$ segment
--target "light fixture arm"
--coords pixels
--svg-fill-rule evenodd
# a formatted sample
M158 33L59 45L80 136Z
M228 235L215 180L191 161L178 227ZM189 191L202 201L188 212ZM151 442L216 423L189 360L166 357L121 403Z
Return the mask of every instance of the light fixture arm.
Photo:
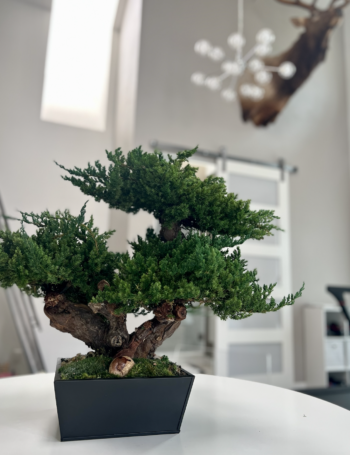
M294 76L296 69L295 65L290 62L284 62L278 67L274 68L265 65L263 58L269 54L272 50L272 44L275 40L275 34L269 29L261 29L256 36L256 44L244 56L243 49L246 41L243 35L244 29L244 0L237 0L237 31L228 37L228 44L235 52L235 58L232 60L226 60L221 63L222 74L215 76L206 76L202 73L194 73L191 78L192 82L196 85L203 85L211 90L216 91L221 90L221 95L226 101L231 102L235 100L237 96L236 91L231 87L237 82L237 78L248 68L251 74L254 82L242 84L239 88L241 96L251 99L253 101L259 101L263 99L265 94L265 87L272 81L273 73L277 73L281 78L288 79ZM225 57L225 53L222 48L213 46L206 40L200 40L195 45L195 52L204 57L208 57L217 62L222 61ZM231 80L227 88L222 89L223 81L229 77Z

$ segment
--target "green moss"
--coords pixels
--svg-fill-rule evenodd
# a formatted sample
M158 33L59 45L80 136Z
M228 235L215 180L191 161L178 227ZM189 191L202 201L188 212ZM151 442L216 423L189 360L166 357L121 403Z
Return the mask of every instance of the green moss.
M73 361L63 362L59 370L62 380L79 379L96 379L103 378L120 379L120 377L113 375L108 372L109 366L113 359L105 356L86 357L78 356ZM138 358L134 359L135 365L125 377L126 378L145 377L179 376L184 374L179 366L169 361L168 357L164 356L159 359L150 359Z

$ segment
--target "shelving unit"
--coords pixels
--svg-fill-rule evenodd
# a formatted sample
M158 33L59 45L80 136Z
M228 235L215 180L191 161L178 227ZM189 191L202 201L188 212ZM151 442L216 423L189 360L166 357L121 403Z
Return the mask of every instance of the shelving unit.
M304 325L305 359L306 381L308 387L323 387L341 385L350 385L350 336L349 325L343 316L340 308L330 305L315 306L309 305L304 308L303 313Z

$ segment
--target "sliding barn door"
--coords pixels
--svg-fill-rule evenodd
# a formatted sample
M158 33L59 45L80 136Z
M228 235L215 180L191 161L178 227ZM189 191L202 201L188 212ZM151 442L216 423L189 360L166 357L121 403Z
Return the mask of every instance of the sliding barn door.
M241 378L287 387L291 387L293 383L293 364L292 311L291 307L284 307L281 311L264 314L256 314L246 319L239 321L222 321L216 318L214 355L215 363L215 371L217 375ZM277 301L291 292L291 274L289 208L289 177L287 173L282 174L281 170L258 165L245 164L229 160L226 164L226 171L219 170L218 174L225 178L229 192L237 193L240 199L251 199L251 210L272 209L281 218L276 222L285 232L276 231L274 237L268 237L261 241L250 240L241 246L242 256L248 260L248 269L257 269L261 284L277 283L273 295Z

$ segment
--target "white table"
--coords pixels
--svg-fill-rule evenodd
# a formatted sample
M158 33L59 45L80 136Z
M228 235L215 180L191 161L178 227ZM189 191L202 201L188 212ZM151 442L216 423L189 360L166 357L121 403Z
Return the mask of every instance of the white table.
M350 412L334 405L299 393L275 387L241 380L202 375L197 375L182 425L181 433L176 435L167 435L65 442L60 442L53 384L53 374L42 374L0 380L0 453L4 455L81 455L99 454L128 455L182 455L207 455L251 455L350 455Z

